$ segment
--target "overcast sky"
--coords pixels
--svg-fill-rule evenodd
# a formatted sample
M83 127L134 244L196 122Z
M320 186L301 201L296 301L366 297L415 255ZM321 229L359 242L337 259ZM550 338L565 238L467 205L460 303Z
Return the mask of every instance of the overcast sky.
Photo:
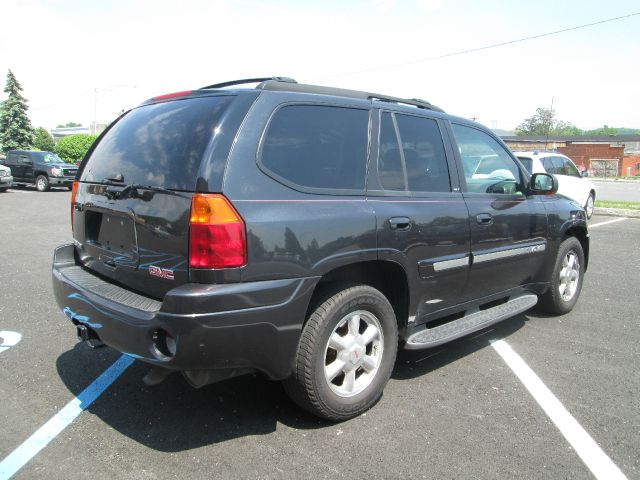
M152 96L239 78L280 75L306 82L429 100L448 112L477 120L492 128L512 129L538 108L553 105L558 117L585 129L606 125L640 128L640 15L522 42L459 55L446 55L640 12L638 0L559 0L513 1L485 0L330 0L318 1L262 0L106 0L0 0L0 83L4 85L7 71L11 69L23 87L33 125L49 128L72 121L88 125L96 117L99 122L109 122L123 109L129 108Z

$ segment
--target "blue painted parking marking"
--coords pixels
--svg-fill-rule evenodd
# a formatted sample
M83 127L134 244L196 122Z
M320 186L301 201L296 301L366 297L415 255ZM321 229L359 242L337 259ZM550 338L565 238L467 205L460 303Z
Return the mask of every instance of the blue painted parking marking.
M129 356L123 355L76 397L5 458L0 464L0 480L6 480L10 478L17 472L69 425L105 391L135 360Z

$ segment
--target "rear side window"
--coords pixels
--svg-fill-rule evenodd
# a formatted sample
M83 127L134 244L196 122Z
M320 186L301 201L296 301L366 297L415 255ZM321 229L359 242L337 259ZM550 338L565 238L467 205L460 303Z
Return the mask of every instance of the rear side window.
M368 138L369 112L361 109L314 105L288 105L277 110L270 122L264 139L260 161L261 167L278 180L310 189L347 190L364 191Z
M533 161L531 158L525 157L517 157L528 172L530 175L532 172L532 165Z
M217 124L234 97L230 96L215 96L192 98L143 106L131 111L116 123L99 142L86 164L80 180L90 182L101 182L108 178L113 178L120 174L125 184L140 184L146 186L158 186L170 189L190 191L194 190L199 169L205 150L214 133Z

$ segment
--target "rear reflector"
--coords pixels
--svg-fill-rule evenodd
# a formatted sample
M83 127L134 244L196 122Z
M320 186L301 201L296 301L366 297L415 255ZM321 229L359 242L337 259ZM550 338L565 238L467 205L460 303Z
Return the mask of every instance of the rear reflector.
M195 194L192 198L190 225L190 248L189 261L190 267L207 269L240 267L246 265L246 237L244 221L230 203L223 195L213 194Z
M193 91L191 90L187 90L189 91L184 91L167 94L158 96L152 98L153 101L165 100L179 97L186 96L192 93Z
M74 181L72 185L71 194L71 223L72 233L73 231L74 212L75 208L75 199L78 186L78 182Z

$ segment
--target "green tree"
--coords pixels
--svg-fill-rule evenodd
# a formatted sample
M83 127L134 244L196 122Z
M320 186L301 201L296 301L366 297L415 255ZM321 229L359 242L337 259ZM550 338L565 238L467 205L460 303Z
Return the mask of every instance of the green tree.
M95 135L81 134L74 134L62 138L55 146L55 152L66 161L73 162L82 160L89 149L97 137Z
M74 122L69 122L65 124L60 124L55 127L57 128L67 128L82 127L82 124Z
M537 108L536 112L533 116L526 119L516 128L516 135L523 136L563 135L579 135L583 132L570 122L561 121L556 119L556 113L554 110L545 108Z
M11 70L8 70L6 85L3 91L8 94L8 98L0 104L0 142L3 151L15 149L25 149L31 147L33 140L33 129L26 113L28 108L27 101L20 93L23 90Z
M55 147L55 143L53 138L46 129L40 127L35 130L35 134L33 142L33 147L39 150L46 151L53 151Z

